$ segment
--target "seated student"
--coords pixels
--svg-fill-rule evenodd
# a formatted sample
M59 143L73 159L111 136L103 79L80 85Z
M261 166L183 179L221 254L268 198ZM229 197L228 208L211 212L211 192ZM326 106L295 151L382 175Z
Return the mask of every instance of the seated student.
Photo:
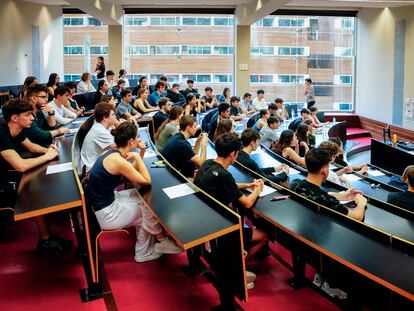
M119 80L124 80L125 82L125 88L129 88L130 86L129 79L127 77L127 71L124 69L120 69L118 79L118 83L119 85Z
M81 161L86 167L86 171L89 172L97 159L104 151L115 147L113 135L111 133L111 127L116 123L116 119L114 107L110 104L101 102L95 106L94 116L95 122L87 134L81 149Z
M78 115L75 113L66 108L64 104L68 102L69 90L69 89L63 86L59 86L54 90L55 98L55 99L48 104L49 109L50 107L54 111L57 124L58 125L63 125L73 121L73 120L77 118Z
M311 119L308 119L300 123L308 126L308 144L309 148L311 148L315 147L316 141L316 128L314 128L313 123Z
M198 100L197 99L195 95L191 93L189 93L186 98L186 101L182 107L184 109L183 112L184 115L191 115L195 117L197 117L197 114L201 112L202 108L201 106L201 102Z
M107 94L108 94L109 86L109 85L106 81L102 79L103 80L99 80L98 85L98 89L95 94L94 99L95 105L99 103L101 100L101 96Z
M226 88L228 87L224 88L222 93L218 98L218 102L221 103L226 103L230 104L230 88Z
M269 126L263 127L260 131L260 143L267 147L268 148L272 148L279 138L277 132L277 130L279 126L279 120L277 117L271 116L267 119L267 125Z
M119 104L122 100L121 92L125 89L126 89L126 84L125 80L121 79L119 79L116 85L117 86L112 87L112 94Z
M262 128L263 128L267 126L267 121L270 115L267 109L261 109L259 113L260 117L253 126L252 128L256 130L258 132L260 132Z
M215 143L218 137L223 134L226 133L231 133L235 131L233 131L234 125L233 120L229 119L223 119L221 120L220 120L217 126L214 136L213 142Z
M255 112L255 110L252 105L251 102L252 102L251 99L252 95L248 92L244 94L242 99L240 103L239 102L239 106L242 112L243 113L247 115L247 114L251 114Z
M289 168L287 165L283 164L273 167L260 168L256 162L249 155L254 151L256 151L260 144L260 136L258 132L251 128L248 128L243 131L241 136L242 146L243 149L239 151L237 159L239 163L260 175L265 177L277 183L283 182L287 179L289 172ZM279 174L273 175L274 172L280 172Z
M193 93L196 97L197 99L200 98L200 93L199 95L198 89L194 88L194 80L188 79L186 83L187 83L187 88L181 92L185 98L189 93Z
M298 153L300 157L304 157L306 153L309 149L309 130L310 132L309 126L303 123L301 123L297 128L295 132L296 137L298 141L298 145L299 147Z
M163 82L159 81L158 81L155 86L155 90L148 98L148 102L152 107L156 107L159 99L165 97L165 85Z
M128 89L126 89L121 92L122 102L118 104L117 108L116 109L116 118L119 119L124 119L137 125L136 118L140 118L142 116L139 112L134 109L131 103L132 101L132 93L133 92Z
M187 140L195 134L197 129L197 124L195 118L187 115L182 117L179 122L180 131L169 138L161 153L171 165L182 173L186 177L193 178L195 169L200 167L206 158L207 136L204 134L199 135L196 140L195 146L192 148L190 144ZM200 156L198 155L201 149Z
M276 104L274 103L270 103L268 106L269 117L270 116L277 116L277 112L278 108Z
M338 154L333 162L341 166L346 167L351 167L353 171L363 175L368 175L368 166L367 164L363 164L358 166L349 166L347 162L343 160L344 153L343 146L341 139L337 137L332 137L328 140L333 142L337 145L339 149Z
M243 120L246 116L242 111L240 107L239 106L240 98L236 96L232 96L230 99L230 118L234 120L235 121Z
M77 88L77 94L82 94L96 91L95 87L92 85L91 81L91 77L90 73L86 72L81 75L81 81L78 83Z
M165 91L169 90L171 88L169 83L168 82L168 78L165 76L160 76L159 81L163 83L164 83L165 87Z
M169 114L169 118L163 122L154 135L155 145L158 151L161 152L165 146L169 138L178 132L179 121L183 115L183 111L182 107L178 106L173 106Z
M329 174L327 178L327 180L337 184L340 185L345 184L346 188L350 188L350 183L348 179L343 174L350 173L353 171L351 167L345 167L335 172L331 170L329 170ZM338 146L333 142L331 141L324 141L317 147L326 151L331 155L332 159L330 163L334 162L334 161L338 154L339 150Z
M336 193L333 192L327 193L320 188L321 184L326 181L329 174L329 164L331 160L331 155L325 150L318 148L313 148L305 156L306 165L308 172L307 180L301 180L297 179L291 182L291 189L297 193L313 201L357 220L362 221L365 213L365 207L367 203L367 199L363 196L361 192L353 189ZM356 208L349 209L340 203L339 201L355 200Z
M300 157L296 151L293 149L297 146L298 142L295 133L291 130L287 129L289 130L285 130L281 133L280 137L273 150L274 152L291 161L292 161L298 165L302 166L306 166L306 164L304 158Z
M259 89L258 91L257 89L257 97L253 100L252 105L255 110L255 111L259 111L263 109L267 109L268 108L266 102L264 98L264 95L265 93L263 89Z
M205 94L202 98L202 99L204 106L204 110L212 109L213 108L218 106L219 104L215 95L213 95L213 89L210 87L206 87L205 90Z
M278 117L280 121L284 121L288 119L289 117L289 115L284 105L284 100L280 98L276 98L275 101L275 103L277 107L276 116Z
M133 89L132 94L134 96L138 96L138 92L141 88L147 90L148 90L148 81L146 76L142 76L139 78L138 85Z
M235 209L236 206L240 206L246 209L251 209L255 203L260 193L262 192L264 184L263 180L259 179L247 184L237 184L230 172L227 171L230 165L234 164L241 146L240 138L235 133L228 133L220 136L217 140L215 146L217 157L213 159L206 160L197 173L194 180L194 184L226 206L231 206ZM251 260L268 242L268 235L263 231L256 228L247 228L243 227L243 237L244 247L247 252L246 260ZM255 276L254 274L246 271L247 277L248 288L253 288ZM248 195L244 195L239 189L253 188L253 191Z
M26 93L29 87L31 87L37 84L37 78L34 76L27 76L25 79L23 84L20 89L19 94L19 98L26 98Z
M55 98L54 90L58 87L60 79L59 75L56 73L51 73L49 77L49 79L46 85L48 88L48 100L49 102L53 100L53 98Z
M166 97L168 97L172 103L182 106L185 103L186 99L179 91L180 85L176 83L174 83L171 88L166 93Z
M154 132L157 132L158 129L164 121L168 119L168 116L171 109L171 102L170 104L169 98L161 98L158 102L159 111L153 116Z
M414 203L413 205L414 199L414 165L409 165L404 171L402 175L401 180L405 182L409 186L407 190L403 192L398 192L388 194L387 202L405 209L414 212Z
M113 70L107 70L106 72L106 76L105 80L108 84L109 85L109 89L112 89L115 85L116 87L116 83L115 74Z
M63 85L69 89L68 100L68 101L65 105L66 108L74 112L79 116L82 115L85 110L85 107L79 107L78 103L77 102L73 97L75 95L76 91L76 84L73 82L68 82Z
M48 149L33 143L27 138L25 129L29 128L33 120L33 105L24 99L15 98L9 101L2 106L3 117L6 123L0 124L0 195L8 194L0 200L0 204L6 204L13 207L17 196L18 183L20 182L21 174L33 168L52 160L58 156L58 150L56 146L52 144ZM61 251L70 249L72 245L72 241L66 241L49 232L45 217L39 216L34 218L39 231L38 250L46 250ZM38 155L37 157L24 158L20 155L26 152ZM17 173L9 171L14 169Z
M144 88L142 88L138 91L137 95L138 97L134 103L134 107L142 114L148 113L151 112L156 111L159 109L155 107L152 107L149 103L147 99L149 94L148 90Z
M307 108L303 108L300 113L301 113L301 116L297 118L289 124L289 129L296 131L297 128L301 123L310 118L310 113L308 109Z
M219 105L217 110L218 110L212 118L210 122L208 136L211 141L215 140L214 139L214 135L218 124L220 120L225 119L229 119L230 115L230 105L225 103L223 103Z
M26 134L30 141L47 148L52 142L53 137L63 134L68 133L69 129L62 127L58 129L55 129L56 123L54 110L47 105L47 97L48 90L46 86L38 84L29 88L26 92L26 99L33 105L34 119L30 127L26 129ZM47 114L47 118L45 114Z
M115 148L111 149L99 157L91 169L85 194L88 206L92 207L102 230L111 230L120 229L131 226L135 226L137 240L135 246L135 262L143 262L156 259L164 253L178 253L183 251L166 237L154 214L135 188L122 191L115 190L125 178L136 185L151 185L151 177L142 159L145 152L145 143L138 138L137 127L130 123L124 122L115 129L114 134ZM161 242L154 245L153 235ZM140 153L134 152L135 148L140 148Z
M310 114L310 119L312 120L313 126L314 127L316 128L321 127L326 124L328 124L331 122L326 122L324 123L320 122L317 116L318 110L319 109L315 106L313 106L309 108Z

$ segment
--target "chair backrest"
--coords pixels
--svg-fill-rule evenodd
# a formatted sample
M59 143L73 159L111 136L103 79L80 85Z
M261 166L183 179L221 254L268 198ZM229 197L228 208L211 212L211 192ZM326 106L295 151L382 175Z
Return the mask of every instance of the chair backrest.
M208 132L210 127L210 122L213 117L217 111L217 108L215 108L211 110L203 117L201 124L202 130L204 132Z
M291 122L290 123L288 126L288 129L295 131L296 129L295 130L295 125L296 119Z
M73 99L76 100L79 106L83 106L87 109L85 110L91 110L95 108L95 93L97 92L92 92L88 93L82 94L77 94L73 96Z
M247 122L246 127L249 128L253 127L254 125L260 117L260 115L258 111L257 113L256 113L250 117L248 121Z
M292 116L292 111L295 111L295 115L297 115L297 105L295 104L285 104L285 107L287 112L289 116L290 119Z
M325 117L324 112L321 112L321 111L316 114L316 115L319 121L321 122L325 122Z
M328 132L328 136L329 138L334 137L339 137L341 140L343 144L345 144L347 140L347 136L346 131L347 124L346 121L342 121L342 122L337 123L330 128Z
M152 94L155 90L155 85L149 85L149 94Z

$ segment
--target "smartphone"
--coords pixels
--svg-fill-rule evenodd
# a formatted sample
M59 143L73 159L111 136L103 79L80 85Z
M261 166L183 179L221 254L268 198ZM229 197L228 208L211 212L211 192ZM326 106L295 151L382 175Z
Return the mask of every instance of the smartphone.
M282 200L286 199L290 197L290 195L275 195L277 196L273 196L271 199L271 202L276 201Z

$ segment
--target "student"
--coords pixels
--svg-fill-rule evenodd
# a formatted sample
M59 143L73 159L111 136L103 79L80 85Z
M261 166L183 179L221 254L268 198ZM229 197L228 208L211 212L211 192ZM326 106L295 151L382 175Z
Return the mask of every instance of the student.
M193 93L196 97L197 99L200 98L200 93L199 95L198 89L194 88L194 80L188 79L186 83L187 83L187 88L181 92L185 98L189 93Z
M184 105L182 106L184 115L191 115L195 117L196 118L198 113L200 113L202 109L201 104L202 103L198 100L197 99L195 95L191 93L189 93L186 98L186 101Z
M310 119L310 111L306 108L302 108L300 112L301 116L297 118L289 124L289 129L296 131L296 130L301 123L306 120Z
M333 162L337 164L344 167L351 167L353 171L363 175L368 175L368 166L367 164L363 164L358 166L349 166L347 162L343 159L344 154L343 145L341 139L337 137L332 137L328 140L333 142L339 147L338 154Z
M158 81L155 86L155 90L148 98L148 102L152 107L156 107L159 99L165 97L165 85L163 82L159 81Z
M138 85L134 88L132 92L133 96L138 96L138 91L142 88L146 90L148 90L148 81L146 76L141 76L139 79Z
M91 80L91 76L90 74L86 72L81 75L81 81L78 83L77 88L77 94L82 94L92 92L96 92L96 90L94 86L92 85Z
M215 143L218 137L223 134L225 133L229 133L233 132L234 124L233 125L233 120L229 119L223 119L221 120L220 120L217 126L214 136L213 142Z
M263 127L260 131L260 143L264 145L266 147L271 149L278 140L279 138L277 132L277 130L279 126L279 120L277 117L271 116L267 119L267 125L269 126Z
M168 78L165 76L161 76L159 79L160 82L164 83L165 87L165 89L166 91L170 89L170 86L168 82Z
M265 102L264 95L265 93L263 89L259 89L258 91L257 89L257 97L253 100L252 105L255 110L255 111L259 111L263 109L267 109L266 100Z
M125 81L125 88L126 88L130 87L129 80L127 77L127 71L125 69L121 69L119 72L119 74L118 81L122 79L123 80Z
M239 106L242 112L243 113L247 115L247 114L251 114L255 112L255 110L252 105L251 102L252 102L251 99L252 95L248 92L244 94L242 100L239 104Z
M320 122L317 116L318 110L319 109L315 106L313 106L309 108L310 114L310 118L312 121L314 129L315 128L321 127L326 124L329 124L329 122L325 122L325 123Z
M53 109L47 105L48 89L45 85L36 84L35 86L29 87L26 93L26 99L33 105L34 118L30 127L26 129L27 136L31 142L42 146L46 148L52 144L52 138L62 134L68 133L69 129L62 127L58 129L55 129L56 124L55 113ZM45 116L46 113L48 117Z
M29 89L27 88L34 86L36 83L37 85L37 78L33 76L28 76L24 81L24 82L20 89L19 93L19 97L22 98L26 98L26 91Z
M162 123L168 119L168 116L171 109L171 104L169 100L169 98L161 98L158 102L159 111L153 116L154 133L155 131L156 133L159 127L160 127Z
M172 103L182 106L186 101L186 99L179 91L180 84L174 83L171 88L171 89L168 90L166 94L166 97L168 97Z
M214 135L219 121L223 119L228 119L230 116L230 105L225 103L223 103L219 105L217 110L218 110L212 118L210 122L209 130L208 135L209 138L212 142L214 139Z
M163 122L154 135L155 145L158 151L162 152L169 138L178 132L179 121L183 115L183 111L182 107L175 106L172 107L167 120Z
M104 61L104 57L102 56L98 56L97 59L97 63L95 67L95 73L97 77L97 79L103 79L105 75L105 71L106 69Z
M315 95L314 88L312 84L312 80L310 78L306 78L308 79L305 79L305 86L304 95L308 98L306 99L307 103L307 108L310 109L310 107L314 106L315 104Z
M306 164L304 158L300 157L294 148L296 147L298 143L297 138L294 132L293 131L288 129L289 130L284 130L281 134L279 139L273 151L278 154L282 156L282 157L291 161L292 161L298 165L302 166L306 166ZM306 153L308 152L307 150Z
M144 88L141 88L138 92L138 97L134 103L134 108L142 114L148 113L151 112L156 111L159 109L156 107L152 107L149 103L147 99L149 94L148 90Z
M276 104L274 103L270 103L268 106L269 117L270 116L277 116L277 112L278 108Z
M289 172L289 168L287 165L283 164L273 167L260 168L256 162L249 155L254 151L256 151L260 144L260 136L258 132L251 128L246 128L242 133L241 138L243 149L238 152L237 162L255 172L260 175L265 177L277 183L281 183L287 179ZM276 172L281 172L275 176L273 173Z
M296 137L298 141L299 150L298 153L300 157L304 157L306 153L309 149L309 140L308 136L310 131L309 126L303 123L301 123L298 127L295 132Z
M94 100L95 104L99 103L101 100L102 95L108 94L109 86L109 84L103 79L98 82L98 89L95 94Z
M260 115L260 117L253 126L252 128L254 129L258 132L260 132L262 128L266 127L267 125L267 121L270 115L267 109L261 109L259 113Z
M246 116L242 111L240 107L239 106L240 98L236 96L232 96L230 99L230 118L234 120L235 121L243 120Z
M112 89L115 85L116 87L116 83L115 74L113 70L107 70L106 75L105 81L108 83L109 87L109 89Z
M126 89L126 84L125 80L121 79L119 79L116 86L112 87L112 91L111 89L112 94L119 104L122 100L121 92L125 89Z
M306 180L301 180L297 179L291 182L291 189L297 193L317 203L341 213L357 220L362 221L364 217L367 200L362 194L362 192L352 189L336 193L333 192L327 193L320 188L322 183L325 182L329 174L329 164L331 160L331 155L326 151L319 148L313 148L305 155L306 166L308 170L308 174ZM356 208L349 209L338 201L347 201L352 199L356 204Z
M64 125L73 121L73 120L77 118L77 114L67 109L64 104L68 102L69 90L69 89L63 86L61 86L56 88L54 92L55 96L55 99L48 104L49 109L50 107L54 111L57 124L58 125Z
M65 107L75 113L79 116L82 115L85 110L85 107L80 107L75 99L73 99L73 95L75 95L76 91L76 84L73 82L66 82L64 85L65 87L69 89L68 98L68 102L64 103Z
M132 101L132 94L131 90L127 89L126 89L121 92L122 102L117 106L116 111L116 118L119 119L123 118L124 119L137 125L136 118L140 118L142 116L139 112L134 109L131 103Z
M224 88L222 94L219 96L218 101L220 103L226 103L230 104L230 88L226 88L228 87Z
M226 206L231 206L234 210L236 206L240 206L246 209L251 209L255 203L264 186L263 180L259 179L249 183L237 184L231 174L228 170L229 166L234 164L241 146L240 138L235 133L228 133L220 136L217 140L215 146L217 157L213 159L206 160L197 173L194 180L195 184L214 198ZM243 241L244 247L247 252L246 260L251 260L268 242L268 237L266 233L259 229L255 228L247 228L243 227ZM246 271L246 275L247 285L250 289L254 287L255 274ZM249 195L245 195L239 190L247 188L252 188L253 190Z
M114 138L110 131L112 126L116 123L116 118L114 108L110 103L100 103L95 106L94 116L95 122L87 134L84 140L81 151L81 161L86 167L86 171L89 172L97 159L102 153L104 151L115 147Z
M284 105L284 100L280 98L276 98L275 101L276 107L277 105L276 116L278 117L280 121L284 121L288 119L289 117L289 115Z
M402 175L401 180L405 182L409 186L407 190L403 192L398 192L388 194L387 202L405 209L414 212L414 204L413 206L414 198L414 165L409 165L404 171Z
M86 199L88 206L92 207L102 230L111 230L120 229L131 226L135 226L137 240L135 246L135 262L143 262L156 259L164 253L178 253L183 251L166 237L152 211L135 188L122 191L115 191L125 178L135 185L151 185L151 177L142 159L145 153L145 143L139 139L136 126L130 123L124 122L115 129L114 134L115 148L111 149L99 157L91 169L86 190ZM153 235L161 242L154 245ZM133 151L137 148L141 149L139 153Z
M204 104L204 110L212 109L213 108L218 106L219 104L217 100L215 95L213 95L213 89L210 87L206 87L205 90L205 94L202 98L202 100Z
M2 204L6 203L9 206L14 206L17 195L18 183L20 182L21 174L33 168L52 160L58 156L58 150L56 146L52 144L48 149L32 142L27 138L25 129L30 127L34 118L33 115L33 105L24 99L15 98L4 104L2 108L3 116L6 123L0 124L0 181L1 189L0 194L7 193L5 200L1 200ZM70 249L72 245L72 241L65 241L49 232L45 217L41 216L35 218L39 233L38 250L62 251ZM37 157L24 158L20 155L25 152L38 155ZM14 169L17 173L9 172Z
M54 91L58 86L59 84L60 78L58 74L56 73L51 73L49 77L48 81L46 85L48 88L48 100L49 102L52 101L55 96Z
M206 152L208 139L206 135L202 134L197 137L194 147L192 148L190 144L187 140L195 134L197 130L197 124L195 118L187 115L182 117L179 122L180 131L168 139L168 141L161 153L170 164L178 170L186 177L193 178L195 169L200 167L206 158Z

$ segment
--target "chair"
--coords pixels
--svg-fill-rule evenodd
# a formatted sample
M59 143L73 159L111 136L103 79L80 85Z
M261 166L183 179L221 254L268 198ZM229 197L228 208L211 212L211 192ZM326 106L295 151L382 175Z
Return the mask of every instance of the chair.
M347 126L346 121L342 121L342 122L337 123L330 128L328 132L328 136L329 138L334 137L339 137L344 145L346 145L345 144L347 140L346 128Z
M210 127L210 122L213 117L217 111L217 108L215 108L211 110L203 117L201 124L202 130L204 132L208 132Z
M97 92L91 92L89 93L81 94L77 94L73 96L73 99L76 100L79 106L84 106L86 109L86 113L85 113L86 115L88 111L94 110L95 106L95 93Z
M256 113L250 117L248 121L247 122L246 127L249 128L253 127L255 123L256 123L260 116L258 111L257 113Z
M316 116L320 122L323 122L321 123L325 122L325 117L324 112L318 112L316 115Z

